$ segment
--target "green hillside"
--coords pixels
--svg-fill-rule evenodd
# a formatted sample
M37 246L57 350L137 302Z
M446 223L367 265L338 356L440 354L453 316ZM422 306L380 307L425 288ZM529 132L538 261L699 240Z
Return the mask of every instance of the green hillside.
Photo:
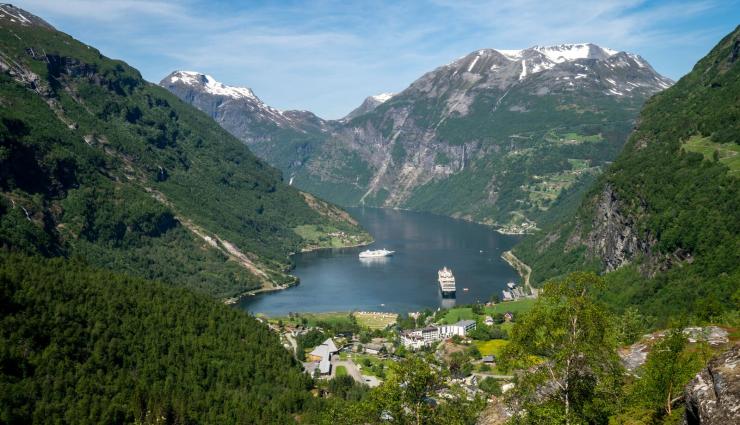
M208 297L157 283L88 267L80 262L2 254L0 258L0 424L55 423L83 424L166 423L172 424L203 423L293 423L292 415L302 409L310 395L311 379L301 371L300 366L279 343L277 336L244 312L218 304Z
M740 189L735 158L740 144L740 27L725 38L683 78L671 88L653 97L642 110L639 126L629 139L624 151L592 189L575 215L558 222L516 247L515 252L533 268L533 280L539 282L577 269L620 270L606 275L610 285L607 296L616 306L639 305L647 313L663 320L676 315L692 315L709 320L740 308Z
M94 265L195 289L219 297L229 297L251 289L292 283L294 279L284 273L289 267L288 254L317 243L303 239L294 229L307 225L321 226L328 233L340 230L348 235L344 243L351 244L370 239L344 212L285 185L279 172L255 157L243 145L206 116L162 88L144 81L139 72L122 62L106 58L97 51L46 25L20 23L0 18L0 60L8 69L0 78L0 247L45 255L81 256Z

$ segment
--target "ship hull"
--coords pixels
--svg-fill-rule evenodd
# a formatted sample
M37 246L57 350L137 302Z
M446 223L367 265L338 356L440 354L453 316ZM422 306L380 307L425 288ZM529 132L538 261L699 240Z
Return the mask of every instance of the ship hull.
M440 292L443 298L456 298L456 290L450 291L445 291L441 289L440 288Z

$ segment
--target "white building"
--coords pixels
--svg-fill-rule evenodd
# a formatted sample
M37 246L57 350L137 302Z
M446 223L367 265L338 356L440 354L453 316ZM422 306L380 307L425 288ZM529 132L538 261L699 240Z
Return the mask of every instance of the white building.
M317 368L318 368L321 375L326 375L331 373L331 356L336 353L338 349L332 339L328 337L323 343L316 347L308 355L308 359L313 362L318 362Z
M406 348L415 349L430 345L434 342L453 337L454 335L465 336L471 330L476 328L476 322L472 320L462 320L454 324L434 326L425 328L412 330L401 333L401 341Z
M439 327L440 331L440 338L443 339L450 338L456 335L460 336L464 336L471 330L475 329L477 323L473 320L462 320L454 324L448 325L442 325Z

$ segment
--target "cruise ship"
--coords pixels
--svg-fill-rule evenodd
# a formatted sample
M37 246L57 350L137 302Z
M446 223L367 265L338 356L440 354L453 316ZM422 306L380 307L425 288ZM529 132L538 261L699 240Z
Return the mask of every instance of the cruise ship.
M441 293L443 297L455 297L456 291L455 279L453 275L451 270L446 267L442 267L444 268L438 271L438 281Z
M359 253L359 258L376 258L392 256L396 252L390 250L382 249L377 250L369 250L363 251Z

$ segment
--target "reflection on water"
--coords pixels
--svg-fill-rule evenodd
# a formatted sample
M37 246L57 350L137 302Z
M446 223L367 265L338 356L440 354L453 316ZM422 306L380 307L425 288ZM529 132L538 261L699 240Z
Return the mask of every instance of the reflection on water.
M241 307L257 313L278 314L306 311L342 311L359 310L382 311L411 311L488 301L492 295L500 295L507 282L518 278L514 270L500 258L502 252L512 248L518 237L498 234L484 226L440 216L404 211L377 209L349 209L350 213L372 234L376 242L369 247L326 250L298 254L293 257L296 267L293 273L300 278L300 285L287 290L246 298L239 303ZM457 281L457 299L442 298L437 281L437 271L444 266L451 268ZM392 257L358 259L359 251L384 248L396 251Z
M361 265L368 267L372 267L373 265L377 265L386 264L389 262L391 257L362 257L364 258L359 258L359 261Z
M440 303L442 308L451 308L455 306L456 304L456 298L444 298L440 297Z

